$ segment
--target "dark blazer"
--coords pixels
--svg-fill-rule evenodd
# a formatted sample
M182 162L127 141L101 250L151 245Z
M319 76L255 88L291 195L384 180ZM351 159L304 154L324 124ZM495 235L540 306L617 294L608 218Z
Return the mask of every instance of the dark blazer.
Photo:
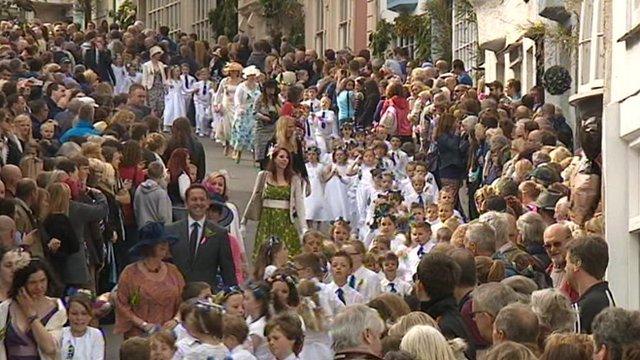
M192 264L189 253L189 238L188 219L185 219L168 225L166 229L168 233L174 235L179 239L177 243L172 246L172 252L174 264L179 268L184 276L186 282L203 281L208 283L212 288L216 288L216 279L219 272L221 275L225 286L237 285L237 281L229 239L227 230L209 221L205 221L205 232L214 232L213 236L208 238L206 242L198 246L196 257Z
M96 72L102 81L108 82L115 85L115 76L112 69L111 65L112 61L110 52L107 50L100 51L99 57L96 63L96 48L91 48L85 52L84 60L84 64L87 68L91 69Z

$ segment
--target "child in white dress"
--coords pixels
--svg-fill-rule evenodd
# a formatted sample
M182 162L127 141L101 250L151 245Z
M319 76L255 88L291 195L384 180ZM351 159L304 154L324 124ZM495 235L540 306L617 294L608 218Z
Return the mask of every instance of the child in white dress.
M127 70L125 66L121 55L117 55L114 61L111 65L115 79L114 95L123 94L128 92L127 83L126 85Z
M319 229L319 227L321 222L330 220L324 206L325 200L324 187L324 183L322 179L323 165L319 163L319 159L320 151L318 147L312 146L307 151L307 163L305 164L307 171L311 192L304 200L305 204L306 219L310 228L313 227L314 221Z
M175 119L186 116L186 105L184 101L180 79L180 68L176 66L170 68L166 86L167 90L165 97L165 104L163 118L164 131L169 131Z
M325 167L323 174L323 178L325 182L325 199L326 209L330 218L335 219L341 217L350 220L351 212L349 208L348 195L347 193L350 182L350 178L347 173L349 166L347 162L347 154L345 150L341 149L335 149L333 153L333 162Z
M206 300L195 300L188 306L193 306L194 311L188 314L184 322L186 329L193 338L184 338L176 343L177 350L173 358L175 360L195 360L212 358L215 359L224 359L229 355L229 351L222 341L223 335L222 307Z
M87 295L79 294L69 298L68 310L69 326L64 327L61 332L59 341L61 358L66 359L85 359L100 360L104 359L105 348L105 344L103 336L99 329L88 326L92 319L92 304Z

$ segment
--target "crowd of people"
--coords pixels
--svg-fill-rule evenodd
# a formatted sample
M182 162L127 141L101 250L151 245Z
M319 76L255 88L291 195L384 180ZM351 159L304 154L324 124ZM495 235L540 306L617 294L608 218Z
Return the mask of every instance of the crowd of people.
M0 23L0 255L0 359L104 359L105 351L104 325L114 321L113 332L124 337L119 357L138 360L202 359L269 360L381 359L416 360L491 359L640 359L640 312L617 308L605 278L609 259L601 211L599 141L593 128L572 130L558 106L545 101L543 88L522 89L519 80L485 83L479 74L474 82L461 60L428 62L411 60L407 49L396 48L383 59L373 58L367 50L316 51L292 46L286 38L250 40L245 34L209 42L193 34L173 33L165 26L152 30L139 21L125 29L115 24L42 23L36 20L29 24ZM243 208L234 203L228 170L206 167L205 141L238 163L252 163L257 172L250 200ZM255 235L245 231L248 220L258 223Z

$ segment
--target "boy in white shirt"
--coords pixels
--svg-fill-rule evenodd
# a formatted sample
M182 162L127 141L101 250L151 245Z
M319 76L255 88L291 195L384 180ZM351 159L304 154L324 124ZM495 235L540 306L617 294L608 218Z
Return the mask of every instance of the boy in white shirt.
M366 251L364 243L357 240L353 240L346 243L341 249L351 257L353 267L353 271L348 280L349 284L347 284L361 294L366 302L370 301L379 295L380 291L380 279L376 273L368 269L364 265L364 258Z
M198 136L203 137L207 135L208 131L208 122L212 119L211 106L214 94L213 83L209 80L209 70L205 68L198 70L197 75L198 80L194 85L194 99L196 119L196 132Z
M411 188L407 189L404 193L404 202L408 209L412 203L416 203L424 207L437 201L436 194L437 189L432 185L426 182L423 176L417 175L411 179Z
M406 268L410 270L404 280L411 279L416 270L419 263L423 256L431 251L436 244L436 241L431 239L431 235L432 233L431 228L427 222L416 222L411 225L410 235L411 235L412 248L408 251L406 259Z
M189 109L190 106L192 106L193 96L194 92L197 91L194 86L197 80L194 76L190 75L190 67L188 63L182 63L181 66L181 76L180 74L181 90L182 94L185 101L185 109Z
M313 112L315 129L315 140L322 153L331 153L333 149L331 137L334 133L334 128L336 121L336 114L330 109L331 105L331 99L325 96L320 101L320 110Z
M360 293L349 286L348 281L350 275L352 271L353 263L349 254L343 251L337 251L331 259L331 272L333 281L326 286L325 290L327 294L332 296L332 301L329 302L336 308L332 310L332 313L339 313L340 310L335 302L338 302L345 306L364 303L366 302L364 297Z
M243 347L243 345L247 338L249 333L249 330L245 320L239 316L227 315L223 315L224 328L223 343L230 351L230 357L234 360L256 360L256 357Z
M411 284L403 280L398 274L399 260L397 255L392 252L388 252L380 261L382 270L380 274L381 280L380 279L381 291L383 293L388 293L397 294L401 296L410 295L412 288Z
M403 179L406 175L405 170L406 166L409 161L408 155L402 150L399 148L403 145L400 137L393 135L390 140L391 147L387 155L394 165L393 171L398 179Z

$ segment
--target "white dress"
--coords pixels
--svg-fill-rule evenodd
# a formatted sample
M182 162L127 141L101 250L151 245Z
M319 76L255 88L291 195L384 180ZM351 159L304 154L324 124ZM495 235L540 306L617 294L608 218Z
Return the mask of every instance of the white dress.
M180 80L168 80L167 93L165 96L165 104L163 118L163 126L172 126L174 120L180 117L186 117L186 106L182 92L182 88Z
M322 164L318 163L314 165L310 163L305 164L307 171L311 189L311 194L304 199L305 205L306 219L314 221L326 221L331 220L327 214L324 207L325 199L324 184L321 179L323 167L325 167Z
M114 94L116 95L120 94L124 94L128 92L127 79L127 71L124 66L119 67L114 64L111 64L112 69L114 74L115 80Z
M325 196L324 196L327 212L331 220L334 220L340 217L349 220L351 213L349 208L348 189L350 181L347 176L347 171L348 165L339 165L334 163L329 165L338 172L343 177L341 179L334 175L325 185Z

